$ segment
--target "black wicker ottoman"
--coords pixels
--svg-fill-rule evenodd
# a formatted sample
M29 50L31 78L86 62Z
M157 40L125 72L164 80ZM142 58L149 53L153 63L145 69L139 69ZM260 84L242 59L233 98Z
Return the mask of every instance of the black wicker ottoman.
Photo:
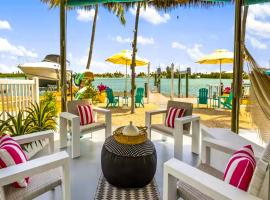
M106 139L102 149L101 158L101 163L103 174L109 183L117 187L128 188L138 188L143 187L152 181L156 171L157 159L156 151L153 143L149 140L141 144L131 145L124 144L118 143L112 135Z

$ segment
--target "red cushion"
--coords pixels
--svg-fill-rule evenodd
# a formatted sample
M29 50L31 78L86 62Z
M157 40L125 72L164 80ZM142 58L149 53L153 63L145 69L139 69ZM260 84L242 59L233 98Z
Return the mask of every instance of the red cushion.
M173 107L170 107L165 121L165 126L169 127L174 128L175 123L175 119L178 118L180 118L184 116L185 110L185 109Z
M0 138L0 168L5 168L14 165L27 162L28 159L27 158L24 152L18 143L8 135L2 135ZM14 183L14 186L17 187L25 187L27 186L29 181L29 177L27 177Z
M78 110L80 118L80 125L85 125L90 124L95 122L94 119L93 113L93 109L91 105L78 105Z
M236 187L245 191L247 191L256 166L256 163L254 153L252 148L251 145L247 145L242 148L238 151L235 152L230 159L225 170L224 177L224 181Z

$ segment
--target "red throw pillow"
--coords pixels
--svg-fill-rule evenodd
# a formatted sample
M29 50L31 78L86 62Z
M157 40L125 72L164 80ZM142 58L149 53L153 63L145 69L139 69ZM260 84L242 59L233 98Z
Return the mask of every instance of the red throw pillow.
M0 138L0 168L4 168L22 163L24 163L28 160L24 152L18 143L8 135L2 135ZM29 181L29 177L26 177L26 178L19 180L18 181L14 183L14 186L19 188L27 186Z
M230 159L225 170L224 177L224 181L236 187L245 191L247 191L256 166L256 163L254 153L252 148L251 145L247 145L242 148L238 151L235 152Z
M174 128L175 124L175 120L176 118L180 118L184 116L185 111L186 110L182 108L170 107L165 121L165 126L169 127Z
M95 122L94 120L93 109L91 105L78 105L78 110L80 118L80 125L85 125L90 124Z

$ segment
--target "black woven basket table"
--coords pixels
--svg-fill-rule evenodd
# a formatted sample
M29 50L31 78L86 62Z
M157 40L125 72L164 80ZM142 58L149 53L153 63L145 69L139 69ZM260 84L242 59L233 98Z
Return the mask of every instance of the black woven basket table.
M157 162L157 157L155 148L153 143L148 139L144 142L140 144L130 145L132 144L124 144L117 142L113 136L111 136L106 139L102 149L101 158L101 163L103 174L109 183L117 187L128 188L138 188L143 187L150 183L155 175Z

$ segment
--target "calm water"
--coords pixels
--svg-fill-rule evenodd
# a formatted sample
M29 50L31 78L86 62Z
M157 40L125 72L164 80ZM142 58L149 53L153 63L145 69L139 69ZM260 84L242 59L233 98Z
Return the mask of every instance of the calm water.
M199 89L204 87L208 88L208 84L219 84L219 79L189 79L189 96L197 96L198 92ZM124 91L125 87L125 78L96 78L94 82L95 87L101 83L102 83L108 86L114 90L115 91ZM171 79L161 79L161 93L168 95L170 95L170 91ZM144 85L147 81L147 79L143 78L136 78L136 83L137 87L144 87ZM186 87L186 83L184 78L182 81L181 94L185 96ZM232 80L230 79L222 79L223 85L224 83L224 88L228 86L231 86ZM174 79L174 92L176 96L178 93L178 79ZM154 89L154 79L150 79L150 86L151 90ZM128 78L128 91L130 90L131 86L130 82L132 81ZM249 81L250 80L246 80L243 82L248 83Z
M125 78L95 78L95 80L93 83L95 87L101 83L102 83L108 86L114 90L115 91L119 92L123 92L125 89ZM189 96L196 96L198 95L198 91L199 89L204 87L208 88L209 83L210 84L219 84L219 79L189 79ZM170 89L171 79L161 79L161 93L162 93L166 95L170 95ZM137 87L144 87L144 85L147 81L147 79L145 78L136 78L136 83ZM185 79L182 79L181 95L185 96L186 95L185 90L186 92L186 84ZM222 79L223 85L224 83L224 88L228 86L231 86L232 80L230 79ZM174 79L174 92L176 96L178 93L178 79ZM154 78L150 79L150 87L152 91L154 88ZM131 88L130 79L128 79L128 90L129 92ZM249 80L244 80L245 83L249 83Z

